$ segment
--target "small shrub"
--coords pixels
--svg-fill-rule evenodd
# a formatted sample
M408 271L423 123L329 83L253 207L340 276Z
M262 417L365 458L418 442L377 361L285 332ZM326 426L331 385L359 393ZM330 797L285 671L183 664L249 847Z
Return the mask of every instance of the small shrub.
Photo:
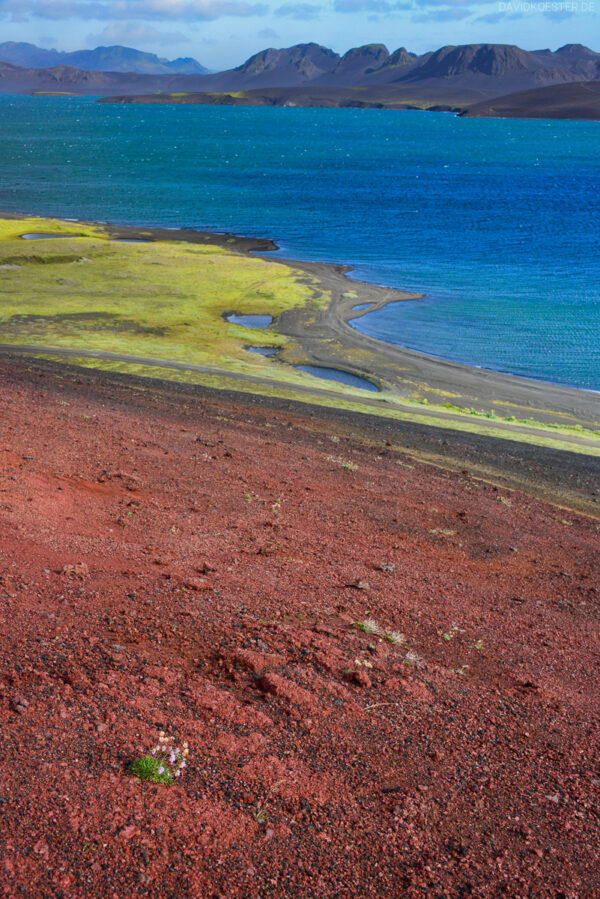
M397 631L388 630L383 627L374 619L364 619L366 620L353 622L353 627L367 634L371 634L379 636L388 642L397 645L403 644L406 640L405 635Z
M132 773L140 779L162 784L172 784L176 778L180 777L187 764L187 758L189 751L187 742L182 743L182 748L175 747L173 739L161 731L159 735L158 743L149 754L136 759L130 766Z

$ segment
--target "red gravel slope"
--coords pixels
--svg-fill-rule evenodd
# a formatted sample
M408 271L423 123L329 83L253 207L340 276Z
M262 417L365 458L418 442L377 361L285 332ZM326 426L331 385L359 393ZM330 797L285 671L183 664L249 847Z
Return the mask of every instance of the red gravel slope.
M598 897L600 770L598 764L598 529L595 521L455 473L418 463L376 440L370 446L316 420L206 395L178 399L81 375L60 377L2 363L0 556L1 886L6 897L397 897ZM191 744L187 776L172 787L137 782L126 766L151 746L162 727ZM352 626L366 617L407 638L395 644Z

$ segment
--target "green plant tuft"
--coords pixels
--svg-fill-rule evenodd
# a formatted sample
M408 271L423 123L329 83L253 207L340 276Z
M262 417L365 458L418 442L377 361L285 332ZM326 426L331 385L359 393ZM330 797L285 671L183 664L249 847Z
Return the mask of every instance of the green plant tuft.
M141 780L147 780L154 783L167 784L171 784L175 781L169 772L166 769L160 759L147 755L139 758L130 764L130 771ZM158 772L163 767L162 773Z

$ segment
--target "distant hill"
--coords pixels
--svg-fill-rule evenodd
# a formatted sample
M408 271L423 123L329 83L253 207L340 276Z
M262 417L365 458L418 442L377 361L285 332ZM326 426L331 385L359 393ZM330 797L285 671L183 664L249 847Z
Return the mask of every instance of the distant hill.
M600 120L600 81L593 82L574 82L549 86L510 94L472 105L461 114L468 117L533 118L588 120Z
M582 80L588 80L598 74L598 64L600 60L600 54L580 44L566 44L553 53L549 50L533 51L534 55L549 67L555 65L568 67L571 72Z
M0 44L0 60L29 69L38 68L49 68L59 66L70 66L85 71L116 72L147 74L205 74L209 71L192 58L181 58L171 61L157 57L157 55L122 46L98 47L93 50L83 50L71 52L44 49L28 43L5 42Z
M267 87L283 87L300 86L318 79L335 68L340 60L340 56L332 50L315 43L308 43L282 49L269 48L254 55L239 67L207 76L201 89L208 90L237 90Z
M150 93L163 90L176 90L172 83L176 85L184 78L192 80L200 76L180 76L148 75L136 73L128 73L85 71L68 66L58 66L51 68L38 68L28 69L4 62L0 62L0 92L35 94L105 95L116 92L135 93Z

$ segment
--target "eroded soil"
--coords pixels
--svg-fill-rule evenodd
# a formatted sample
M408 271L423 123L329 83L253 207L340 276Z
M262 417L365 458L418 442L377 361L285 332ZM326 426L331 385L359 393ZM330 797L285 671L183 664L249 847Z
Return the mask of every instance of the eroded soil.
M0 719L2 731L0 798L0 880L4 896L56 897L352 897L598 897L600 770L598 764L598 519L592 519L460 473L420 463L373 433L368 443L340 421L314 418L203 391L183 395L53 366L0 361L0 450ZM130 761L147 751L162 728L191 744L187 775L169 788L139 782L127 771ZM356 628L366 618L373 620L400 643Z

